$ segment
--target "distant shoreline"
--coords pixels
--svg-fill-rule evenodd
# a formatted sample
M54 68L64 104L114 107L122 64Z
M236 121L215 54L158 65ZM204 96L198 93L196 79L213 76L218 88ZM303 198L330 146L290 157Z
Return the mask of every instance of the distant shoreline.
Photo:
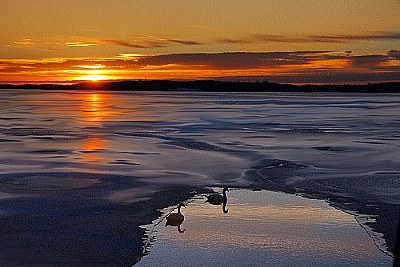
M320 85L300 85L284 84L264 82L236 82L209 80L177 81L167 80L132 80L128 81L109 81L87 82L82 82L67 85L59 84L0 84L0 89L31 89L54 90L94 90L117 91L175 91L216 92L332 92L355 93L400 93L400 82L375 83L367 84Z

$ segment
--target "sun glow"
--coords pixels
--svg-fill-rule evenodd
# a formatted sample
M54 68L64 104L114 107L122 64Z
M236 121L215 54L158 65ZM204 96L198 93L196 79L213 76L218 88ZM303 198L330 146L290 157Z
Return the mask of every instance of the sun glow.
M98 81L107 80L108 78L106 76L102 75L87 75L85 76L84 76L80 79L87 81L91 81L95 82Z

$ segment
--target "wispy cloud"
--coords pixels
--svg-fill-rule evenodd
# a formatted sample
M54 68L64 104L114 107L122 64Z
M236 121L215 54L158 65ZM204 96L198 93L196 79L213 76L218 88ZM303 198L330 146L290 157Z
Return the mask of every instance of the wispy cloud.
M160 48L172 46L193 46L208 45L205 43L193 40L174 38L168 38L153 36L145 36L133 37L125 40L117 39L103 39L81 36L58 36L56 37L37 39L26 38L15 41L6 45L8 47L14 47L26 49L57 50L64 49L65 47L72 48L91 48L109 46L118 46L145 50L147 49Z
M400 32L382 32L378 33L369 34L351 35L313 35L307 36L308 38L316 40L321 40L321 41L325 40L328 42L333 42L338 41L338 40L342 42L357 41L364 41L385 40L400 40Z
M166 39L164 40L171 43L175 43L178 44L191 46L194 45L203 45L206 43L203 43L191 40L187 40L173 39Z
M269 43L347 43L357 41L374 41L381 40L392 41L396 41L400 40L400 32L381 32L377 33L368 34L348 35L317 35L295 36L276 35L264 34L261 33L257 34L250 34L246 36L237 38L218 38L216 41L220 43L229 44L246 44Z
M99 40L104 44L111 45L122 46L132 48L145 48L156 47L160 47L157 45L152 46L146 45L145 45L134 43L129 42L121 40L114 40L108 39L110 40Z
M99 42L104 43L102 44L121 46L132 48L146 49L151 48L157 48L170 46L174 44L184 45L185 46L204 45L204 43L198 42L193 40L171 39L167 38L149 37L142 37L135 41L119 40L108 39L104 40L99 40Z
M69 47L87 47L100 45L98 43L94 43L78 42L65 42L65 45Z
M29 38L24 38L26 39L22 39L14 42L15 45L22 46L26 46L33 45L34 43L34 41L33 40Z
M202 40L184 39L171 37L153 36L136 36L124 39L103 39L80 36L60 36L47 39L36 39L26 38L18 40L8 44L7 47L16 47L20 49L58 50L66 49L64 47L73 48L80 48L101 49L105 46L117 46L143 50L176 46L216 46L227 45L224 47L229 47L229 45L251 45L271 43L310 44L320 43L331 44L342 44L358 42L377 41L400 41L400 32L382 32L347 35L314 35L294 36L278 35L259 33L248 34L244 36L232 37L219 37L213 40Z

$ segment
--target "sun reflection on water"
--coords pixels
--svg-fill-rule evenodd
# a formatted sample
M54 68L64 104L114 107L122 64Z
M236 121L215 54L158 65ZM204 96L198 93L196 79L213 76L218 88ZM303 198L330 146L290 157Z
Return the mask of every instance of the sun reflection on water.
M83 99L83 109L82 107L84 117L86 121L93 122L99 122L96 124L100 125L103 122L105 117L107 114L106 106L105 104L106 96L105 94L95 93L88 93L90 94L85 94L85 99Z
M96 92L92 92L83 94L81 110L82 112L82 119L81 123L86 127L100 127L105 121L107 116L112 113L109 109L111 108L106 104L108 98L107 94ZM100 153L107 149L107 145L106 138L104 134L96 133L96 135L90 136L82 141L81 145L81 150L83 153L82 157L84 161L89 162L105 162L106 158L104 157L104 153Z
M107 159L105 157L99 154L103 150L107 148L106 143L104 137L97 136L95 137L90 137L84 140L81 145L81 148L84 153L82 157L84 161L91 162L103 162Z

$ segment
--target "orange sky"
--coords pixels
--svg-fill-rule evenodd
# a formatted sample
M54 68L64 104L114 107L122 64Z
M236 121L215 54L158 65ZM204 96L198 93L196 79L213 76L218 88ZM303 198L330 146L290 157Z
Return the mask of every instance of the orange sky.
M242 78L283 82L359 82L400 80L400 26L400 2L396 0L371 1L347 0L327 1L305 0L193 1L128 1L120 0L112 1L102 0L68 1L36 0L30 1L15 0L0 2L0 82L33 82L115 79L167 79Z

